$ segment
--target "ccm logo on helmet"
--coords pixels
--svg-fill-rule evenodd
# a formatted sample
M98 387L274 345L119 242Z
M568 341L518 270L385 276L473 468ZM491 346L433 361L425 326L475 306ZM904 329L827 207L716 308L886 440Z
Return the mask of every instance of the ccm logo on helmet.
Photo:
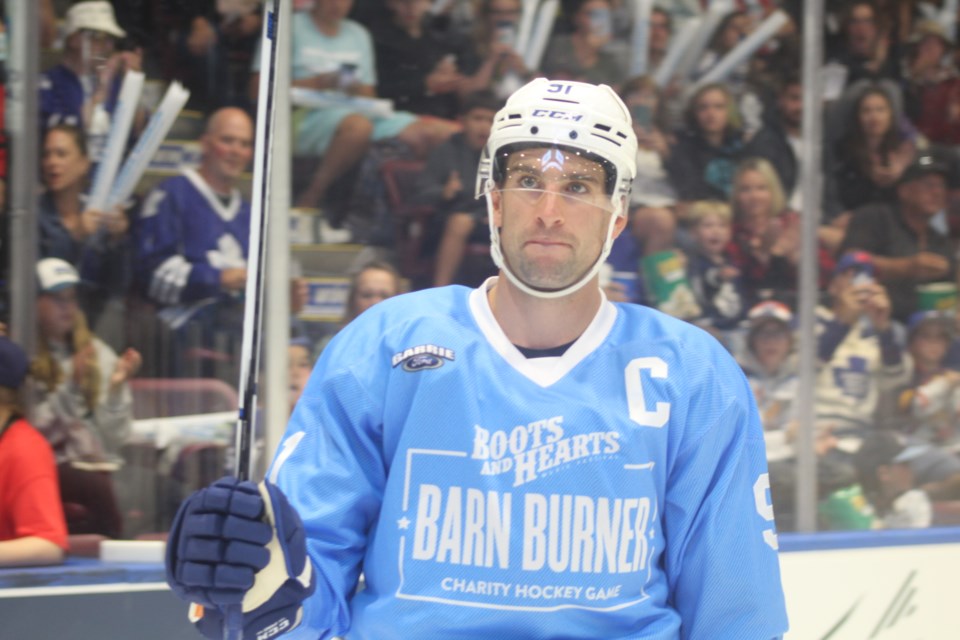
M583 119L583 114L576 114L564 111L541 109L535 109L532 114L533 117L544 117L554 119L569 121L579 121Z

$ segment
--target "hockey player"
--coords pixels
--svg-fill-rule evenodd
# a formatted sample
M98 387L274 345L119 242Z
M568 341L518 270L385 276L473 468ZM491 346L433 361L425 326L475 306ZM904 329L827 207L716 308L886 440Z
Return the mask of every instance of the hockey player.
M168 581L179 596L204 606L193 618L207 637L220 637L224 620L243 625L244 638L265 638L289 630L294 638L614 638L770 639L787 630L762 432L749 386L733 359L706 332L649 308L607 302L599 287L598 270L626 223L625 208L635 170L636 143L627 110L609 87L540 78L519 89L497 115L478 175L478 193L488 200L492 253L501 273L474 290L455 285L396 296L368 310L337 335L319 359L263 484L224 479L188 499L177 515L168 544Z

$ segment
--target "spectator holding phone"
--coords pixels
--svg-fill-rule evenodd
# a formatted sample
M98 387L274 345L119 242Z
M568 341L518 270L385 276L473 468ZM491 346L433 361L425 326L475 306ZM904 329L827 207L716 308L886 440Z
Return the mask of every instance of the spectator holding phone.
M618 88L626 74L621 61L608 48L614 38L612 3L608 0L577 0L568 4L572 7L570 12L573 32L557 34L549 42L541 62L541 72L550 77L605 84Z
M369 111L362 113L351 103L321 108L299 107L293 112L294 153L303 156L320 156L321 160L305 188L294 197L298 207L324 206L330 188L363 160L372 143L396 139L419 157L423 157L460 128L456 123L399 110L387 114ZM348 18L354 0L315 0L310 10L294 13L291 20L292 59L291 86L308 90L339 92L341 97L373 98L377 97L381 79L378 75L372 37L366 27ZM259 59L255 54L250 85L251 96L255 95L260 76ZM336 229L343 223L344 214L325 215Z
M90 136L104 137L109 130L112 112L116 106L120 83L126 70L140 71L142 66L142 52L139 48L132 50L118 50L118 42L127 35L116 21L111 3L104 0L78 2L69 8L66 16L64 52L62 62L44 73L41 78L39 103L41 132L56 124L65 123L80 127ZM141 129L146 119L146 111L140 110L134 123L135 130ZM95 160L99 160L97 151L94 155Z
M429 13L431 0L385 0L386 11L380 13L369 26L374 43L377 79L377 92L380 97L393 100L395 109L452 120L458 116L458 98L463 80L463 75L459 68L460 47L434 27L433 16Z
M946 205L948 167L935 156L925 154L918 157L905 169L896 185L896 201L875 203L864 206L854 212L840 247L841 254L854 249L869 254L876 271L876 278L883 283L890 296L893 318L904 324L912 312L918 309L918 285L936 282L956 283L957 263L954 248L944 228L932 223Z
M522 5L520 0L488 0L480 4L478 18L475 22L471 46L467 47L458 63L464 74L460 89L462 97L481 90L490 90L503 99L533 75L526 67L522 54L516 48Z
M874 278L878 270L870 255L861 251L852 251L842 256L836 266L828 290L830 303L817 309L818 338L817 351L819 370L815 385L818 428L831 432L838 439L837 444L841 451L848 453L856 451L865 435L875 429L881 394L894 388L903 375L902 350L896 338L891 317L891 303L886 288Z

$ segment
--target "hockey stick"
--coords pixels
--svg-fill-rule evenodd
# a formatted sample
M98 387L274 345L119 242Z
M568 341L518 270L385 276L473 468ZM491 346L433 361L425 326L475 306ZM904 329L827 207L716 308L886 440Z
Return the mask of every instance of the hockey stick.
M276 89L276 76L275 61L280 0L272 0L272 8L265 7L264 23L261 40L261 58L254 146L254 167L252 187L251 218L245 296L239 388L240 405L236 433L236 449L235 476L242 481L250 478L251 446L256 420L259 366L260 362L263 296L263 261L265 250L270 186L271 160L270 146L274 122L274 96Z
M252 190L251 215L244 311L239 388L240 403L235 438L235 476L240 480L250 479L251 446L256 424L258 380L260 357L264 275L262 266L267 229L271 160L270 145L274 122L274 98L276 87L276 71L275 66L280 0L272 0L272 8L264 4L264 21L261 38L261 54L254 147L254 168ZM225 640L241 640L243 635L243 618L242 603L224 608L224 620L223 635Z

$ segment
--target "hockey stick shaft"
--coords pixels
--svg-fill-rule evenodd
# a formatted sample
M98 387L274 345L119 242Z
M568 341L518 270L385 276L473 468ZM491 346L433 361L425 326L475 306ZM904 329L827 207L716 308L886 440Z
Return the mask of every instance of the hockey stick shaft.
M271 166L271 144L274 121L274 98L276 91L276 55L280 0L272 0L272 7L264 4L264 21L261 38L261 55L254 146L254 165L252 189L251 216L245 295L239 388L239 405L235 452L235 476L242 481L250 479L252 441L255 433L257 413L257 398L261 341L265 247L268 224ZM243 636L243 617L242 604L224 608L223 640L241 640Z
M256 425L258 382L262 335L262 319L265 245L268 225L271 165L271 145L274 120L274 98L276 90L276 71L275 64L280 0L272 0L272 9L266 5L261 42L261 58L255 133L250 232L247 267L239 388L240 405L236 435L236 451L235 474L241 480L249 480L251 447Z

